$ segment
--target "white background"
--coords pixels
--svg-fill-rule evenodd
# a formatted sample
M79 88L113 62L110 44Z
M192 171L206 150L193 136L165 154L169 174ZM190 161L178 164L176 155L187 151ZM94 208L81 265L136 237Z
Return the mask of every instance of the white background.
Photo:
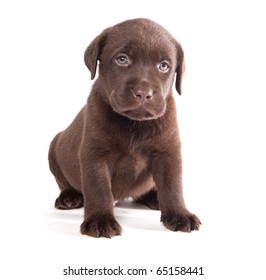
M182 276L180 279L265 279L265 210L266 164L265 101L266 89L265 68L266 62L265 21L265 4L261 1L155 1L67 1L25 1L0 1L0 129L1 199L1 267L0 274L2 279L105 279L101 277L63 276L63 269L68 267L115 268L120 265L126 268L144 268L155 271L140 279L157 279L155 272L158 266L203 266L205 276ZM84 104L91 87L90 74L83 62L83 53L89 42L105 28L121 21L136 17L147 17L156 21L168 29L182 44L186 59L186 71L183 83L183 95L176 98L183 147L185 200L189 209L200 217L203 225L199 231L188 234L168 232L159 222L159 212L148 210L128 202L115 209L116 216L123 228L123 235L110 240L89 238L78 233L83 214L81 209L67 212L54 210L53 203L59 192L56 184L48 169L47 154L49 143L56 133L66 127ZM179 279L173 276L158 277L158 279ZM127 279L139 279L136 277L123 277ZM109 279L121 279L117 276Z

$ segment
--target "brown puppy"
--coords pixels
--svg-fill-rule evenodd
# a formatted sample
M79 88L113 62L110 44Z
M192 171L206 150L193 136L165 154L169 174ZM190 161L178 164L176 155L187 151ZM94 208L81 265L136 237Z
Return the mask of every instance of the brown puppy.
M193 230L198 230L200 223L199 219L188 211L185 205L182 192L182 163L175 105L172 93L172 87L176 73L176 89L181 95L181 82L183 71L183 52L179 43L162 27L154 22L147 19L136 19L123 22L105 30L91 42L85 53L85 62L91 73L91 79L95 76L99 60L99 76L94 85L85 105L67 129L57 134L50 146L49 155L50 168L55 177L61 192L55 203L55 207L59 209L72 209L84 206L84 221L81 226L81 233L95 237L110 237L121 234L121 227L117 222L114 216L113 207L114 201L122 200L128 197L133 197L137 202L142 203L153 209L160 209L162 222L169 230L189 232Z

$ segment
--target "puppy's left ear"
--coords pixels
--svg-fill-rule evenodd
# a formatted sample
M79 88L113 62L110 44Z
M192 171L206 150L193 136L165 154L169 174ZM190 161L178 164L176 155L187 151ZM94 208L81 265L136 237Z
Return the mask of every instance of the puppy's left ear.
M107 29L105 30L93 40L87 48L84 54L84 60L85 64L88 68L91 73L91 80L93 80L95 76L97 68L97 61L99 60L101 52L102 49L105 44L107 37Z
M182 93L182 78L184 74L185 70L184 54L183 50L181 46L178 42L176 42L177 58L176 76L176 81L175 85L176 89L180 96Z

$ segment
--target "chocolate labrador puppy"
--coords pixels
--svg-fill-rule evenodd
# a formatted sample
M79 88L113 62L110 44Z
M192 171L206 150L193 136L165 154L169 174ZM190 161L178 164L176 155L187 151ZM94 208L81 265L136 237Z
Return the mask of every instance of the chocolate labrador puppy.
M106 29L92 41L85 52L85 63L91 73L91 80L96 76L97 64L99 60L99 76L94 84L86 104L67 129L57 134L51 143L49 153L49 162L50 168L59 186L61 192L55 203L55 207L59 209L72 209L84 206L84 220L81 226L81 233L87 235L95 237L112 237L116 235L120 235L122 230L114 216L113 206L115 201L120 201L129 197L153 209L159 209L161 213L161 220L165 227L173 231L179 231L190 232L194 230L198 230L201 223L198 218L187 210L183 197L182 188L182 166L181 147L177 123L175 104L172 92L173 81L176 75L175 89L181 94L181 81L184 68L183 59L183 51L179 43L172 37L168 31L153 21L146 19L132 19Z

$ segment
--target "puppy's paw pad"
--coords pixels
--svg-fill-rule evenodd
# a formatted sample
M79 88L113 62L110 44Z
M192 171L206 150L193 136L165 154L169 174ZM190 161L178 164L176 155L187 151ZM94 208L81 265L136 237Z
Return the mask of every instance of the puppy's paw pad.
M103 215L105 216L95 217L84 221L81 225L81 226L80 230L82 234L94 237L101 237L112 238L112 237L117 235L121 235L122 229L121 227L112 215Z
M195 215L188 212L189 213L183 214L175 214L162 215L161 220L165 226L167 228L173 231L191 232L191 231L195 230L199 230L201 223L198 217Z
M72 209L79 208L83 207L83 195L79 192L73 189L67 189L69 190L62 191L57 199L56 198L55 204L55 208L64 210L68 209Z

